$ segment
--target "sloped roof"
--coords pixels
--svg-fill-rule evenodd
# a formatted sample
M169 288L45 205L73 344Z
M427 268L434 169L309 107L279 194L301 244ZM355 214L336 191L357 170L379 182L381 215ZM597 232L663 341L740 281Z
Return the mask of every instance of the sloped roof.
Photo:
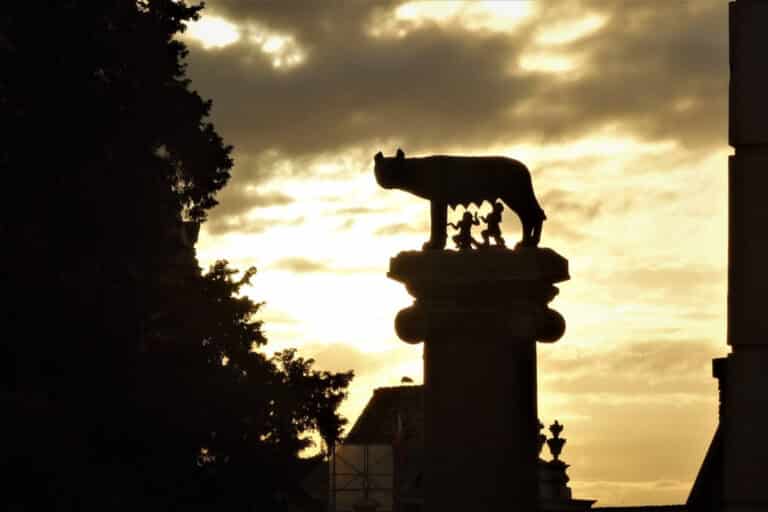
M695 510L700 512L709 511L717 511L722 509L722 493L724 477L723 472L723 450L724 450L720 425L718 425L712 440L691 490L686 504L690 510Z
M400 441L395 453L398 463L400 495L401 499L415 498L420 499L423 492L421 488L421 477L423 462L424 416L423 385L406 385L402 386L377 388L368 403L343 442L352 445L375 444L392 445L397 436L398 424L402 428Z
M396 437L398 421L398 415L403 429L403 436L409 443L423 438L424 426L423 385L407 385L407 386L385 387L375 389L373 396L351 429L344 442L350 444L391 444Z

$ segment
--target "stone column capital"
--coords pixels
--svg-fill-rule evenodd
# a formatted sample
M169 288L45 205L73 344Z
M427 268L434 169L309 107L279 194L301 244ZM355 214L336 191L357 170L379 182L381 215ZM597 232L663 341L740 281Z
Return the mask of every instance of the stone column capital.
M559 291L553 284L569 279L567 260L550 249L526 247L512 250L494 248L474 251L419 251L403 252L391 259L389 277L403 283L416 302L396 315L395 325L398 336L406 342L415 343L426 340L459 340L496 341L500 337L553 342L561 337L565 329L565 321L561 315L547 306Z

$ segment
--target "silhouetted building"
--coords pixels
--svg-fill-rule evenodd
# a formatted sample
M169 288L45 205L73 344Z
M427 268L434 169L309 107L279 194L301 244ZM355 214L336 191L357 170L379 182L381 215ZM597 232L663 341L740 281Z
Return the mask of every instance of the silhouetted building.
M423 385L378 388L351 429L343 444L338 447L330 464L329 510L336 512L375 510L379 512L421 512L423 502L424 444L424 422ZM590 509L595 500L573 500L566 473L567 465L556 457L550 461L539 459L538 471L539 479L540 511L545 512L585 511ZM550 449L558 455L564 439L552 442L559 437L559 431L549 441ZM467 472L482 472L484 468L468 467Z
M765 298L768 294L768 274L765 270L765 255L768 251L768 239L763 234L768 213L768 204L765 200L767 182L768 152L768 62L765 55L768 48L768 2L761 0L738 0L729 3L730 67L729 141L735 152L729 159L728 340L733 351L725 357L714 360L713 373L719 382L719 424L688 499L689 510L697 512L754 512L768 510L768 488L765 484L765 473L768 468L768 445L761 440L768 429L768 319L765 313Z

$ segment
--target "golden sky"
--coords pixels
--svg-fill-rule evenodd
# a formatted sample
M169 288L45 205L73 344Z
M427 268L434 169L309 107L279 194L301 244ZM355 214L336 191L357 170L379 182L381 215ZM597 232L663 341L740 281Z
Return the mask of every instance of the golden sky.
M376 387L397 385L403 375L421 383L421 347L399 342L392 327L395 313L412 302L403 286L386 278L389 258L402 250L417 249L428 236L428 204L402 192L379 189L373 177L373 155L380 150L390 157L401 146L409 157L436 154L505 155L525 162L531 170L537 196L547 214L541 243L568 258L572 277L551 305L566 317L568 331L556 345L539 345L540 418L547 424L557 419L566 425L564 453L575 497L599 499L599 505L684 503L716 424L717 385L711 374L711 358L725 355L727 236L727 99L728 84L727 0L572 1L422 2L253 2L249 0L209 0L202 20L191 25L184 39L190 46L189 74L201 95L214 99L213 120L226 142L235 145L233 177L201 233L197 254L203 267L222 257L241 269L254 264L259 270L249 295L267 303L262 314L271 351L294 346L324 369L357 372L343 413L353 422ZM508 211L503 226L509 242L521 236L517 219Z

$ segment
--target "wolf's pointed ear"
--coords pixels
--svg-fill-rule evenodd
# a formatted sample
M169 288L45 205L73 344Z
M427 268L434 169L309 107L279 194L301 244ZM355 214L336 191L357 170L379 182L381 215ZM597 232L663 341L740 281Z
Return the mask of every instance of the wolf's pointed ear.
M383 155L381 151L380 151L375 155L374 160L376 162L377 162L383 159Z
M398 148L397 151L396 156L398 159L402 159L405 157L405 153L401 150L403 149Z

